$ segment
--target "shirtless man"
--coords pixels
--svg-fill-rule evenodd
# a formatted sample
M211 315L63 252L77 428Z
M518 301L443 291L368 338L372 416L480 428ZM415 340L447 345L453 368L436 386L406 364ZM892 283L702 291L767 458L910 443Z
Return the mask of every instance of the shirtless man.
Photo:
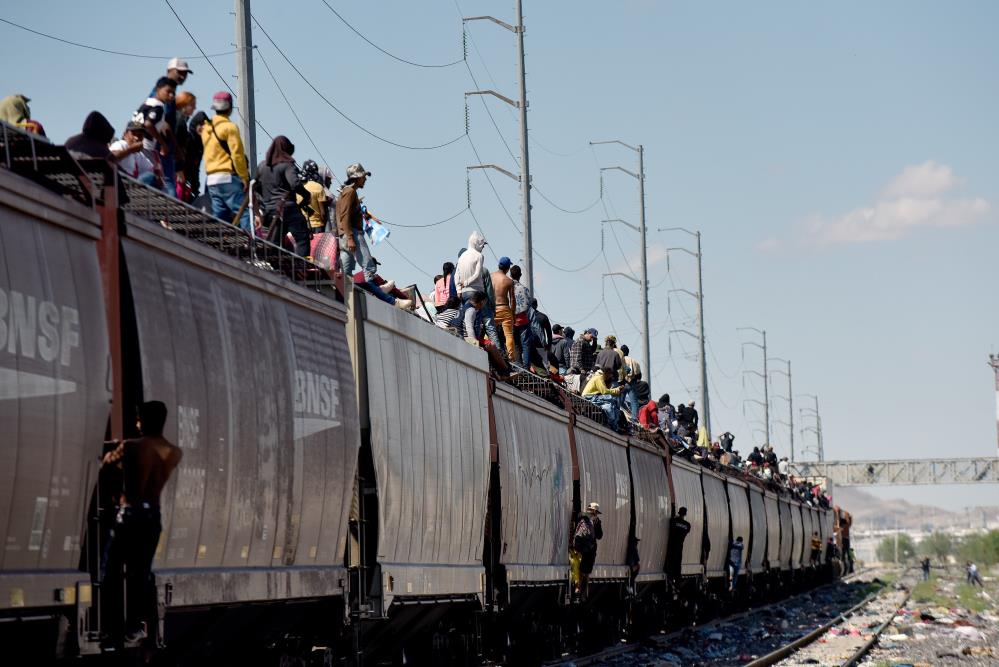
M125 565L127 617L125 628L125 642L134 644L147 636L142 623L150 617L150 611L155 609L156 595L151 572L151 566L161 531L160 508L160 495L170 476L182 458L182 450L161 436L168 413L165 404L159 401L150 401L139 406L137 425L142 437L121 442L114 450L105 455L103 462L107 465L120 463L123 469L123 490L120 510L112 535L110 548L113 561Z
M516 358L516 345L514 337L514 315L512 306L515 302L514 289L514 282L508 275L512 262L509 257L504 256L499 259L498 270L492 273L491 277L496 306L494 320L501 329L503 335L508 356L511 360Z

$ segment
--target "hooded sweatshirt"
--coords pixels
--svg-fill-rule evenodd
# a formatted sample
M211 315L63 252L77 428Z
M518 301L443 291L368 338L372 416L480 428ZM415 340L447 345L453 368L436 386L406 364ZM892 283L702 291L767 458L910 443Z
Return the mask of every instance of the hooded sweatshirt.
M482 251L487 242L484 237L479 231L473 231L470 235L467 248L460 256L457 261L455 282L462 295L469 296L477 291L485 292L483 279L484 271L484 259Z
M31 118L27 99L24 95L16 94L3 98L0 102L0 120L12 125L17 125L25 123Z
M87 157L103 159L107 159L111 157L109 145L114 137L114 130L109 121L99 111L93 111L86 117L81 133L70 137L65 143L65 147L69 150Z

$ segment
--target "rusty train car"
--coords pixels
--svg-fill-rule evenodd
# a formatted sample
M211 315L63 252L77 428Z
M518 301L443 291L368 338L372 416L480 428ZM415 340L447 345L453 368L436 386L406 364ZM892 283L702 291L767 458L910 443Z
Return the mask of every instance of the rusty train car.
M356 291L344 295L329 276L307 262L136 183L114 177L104 165L75 160L64 149L0 125L0 529L0 634L5 646L40 661L101 652L107 620L98 565L113 486L99 466L105 440L135 435L132 416L141 400L163 400L170 410L165 435L186 453L162 498L163 530L154 563L159 609L158 638L177 665L220 660L272 664L289 655L320 664L383 662L475 664L485 657L527 663L583 647L580 635L597 644L618 640L637 616L660 625L697 617L727 599L725 563L728 542L740 534L746 540L743 595L775 595L834 575L833 563L809 568L806 542L813 531L833 536L833 513L810 508L753 482L674 457L655 437L621 437L602 425L599 410L540 379L515 387L492 378L485 354L425 322ZM579 510L593 500L604 508L604 534L585 603L570 596L568 537ZM665 573L669 518L684 505L693 529L684 545L680 581L668 582ZM626 562L628 544L637 537L642 570L634 577Z

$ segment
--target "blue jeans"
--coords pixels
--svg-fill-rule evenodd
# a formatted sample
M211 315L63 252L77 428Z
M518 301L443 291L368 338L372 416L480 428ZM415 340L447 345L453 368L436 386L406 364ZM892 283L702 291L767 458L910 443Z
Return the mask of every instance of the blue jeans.
M618 426L618 422L620 414L620 395L604 394L597 394L583 397L598 406L603 410L607 419L609 428L616 430Z
M233 181L229 183L223 183L206 186L210 197L212 206L212 215L226 222L232 222L243 203L246 196L242 182L233 174ZM239 226L246 232L252 235L253 229L248 205L243 211L239 221Z
M531 351L537 344L537 340L533 332L532 328L529 324L522 326L516 326L514 330L515 339L519 341L521 357L521 365L525 368L530 368L530 361Z
M165 156L160 156L161 163L164 174L162 190L172 197L176 198L176 172L174 158L172 154Z
M622 388L625 403L628 407L632 417L632 421L638 423L638 418L639 406L638 402L637 387L632 383L626 383Z
M740 568L730 563L729 565L729 569L731 576L731 590L736 590L739 578Z
M379 299L390 304L395 304L397 298L387 293L373 282L377 270L377 266L367 244L363 231L353 229L352 234L356 249L352 252L348 250L345 235L339 235L340 259L341 266L346 281L352 281L357 266L359 265L364 275L364 281L360 285Z

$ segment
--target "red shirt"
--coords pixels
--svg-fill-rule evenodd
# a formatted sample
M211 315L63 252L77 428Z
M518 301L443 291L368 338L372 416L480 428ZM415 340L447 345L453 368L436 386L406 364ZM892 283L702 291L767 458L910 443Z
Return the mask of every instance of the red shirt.
M658 411L658 406L656 402L651 400L639 409L639 420L642 426L648 429L654 429L659 426Z

